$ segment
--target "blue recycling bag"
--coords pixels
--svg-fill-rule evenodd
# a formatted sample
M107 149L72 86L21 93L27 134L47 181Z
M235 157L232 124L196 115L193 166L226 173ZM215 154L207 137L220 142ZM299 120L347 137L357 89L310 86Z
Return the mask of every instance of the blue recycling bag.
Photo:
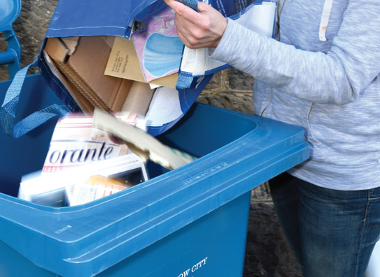
M151 14L167 6L162 0L143 0L139 1L125 0L80 0L60 0L57 5L53 15L42 46L41 51L33 65L37 65L46 82L66 107L50 107L46 110L35 114L29 122L36 123L24 125L15 123L13 114L16 108L25 75L27 69L23 69L15 79L17 83L13 85L12 92L7 93L7 103L3 103L1 117L7 120L0 120L0 126L9 136L18 137L38 126L55 115L60 116L69 111L80 111L81 109L57 74L54 73L49 65L43 52L47 39L52 38L84 37L99 36L131 38L135 19L144 16ZM179 76L176 88L178 93L178 107L169 107L180 111L175 118L171 118L157 126L148 126L147 131L153 135L159 135L172 127L186 113L210 80L214 73L230 66L216 61L210 61L204 49L195 50L184 47L181 63L179 70ZM275 3L274 0L257 1L250 5L244 0L203 0L220 11L226 17L230 17L235 20L242 18L253 6L262 5L262 3ZM197 11L198 0L183 0L182 2ZM22 125L22 131L16 130ZM205 59L209 61L203 65Z

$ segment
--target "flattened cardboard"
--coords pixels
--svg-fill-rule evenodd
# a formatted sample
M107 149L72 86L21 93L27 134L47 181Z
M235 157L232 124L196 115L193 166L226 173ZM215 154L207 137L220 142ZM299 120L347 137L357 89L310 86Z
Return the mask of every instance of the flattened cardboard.
M70 83L82 94L88 99L92 106L108 111L120 111L127 97L130 88L133 82L129 80L117 78L110 76L105 76L104 72L111 50L110 43L113 42L106 37L81 37L76 43L75 39L63 41L56 38L49 38L46 43L45 50L54 61L59 69L67 78Z

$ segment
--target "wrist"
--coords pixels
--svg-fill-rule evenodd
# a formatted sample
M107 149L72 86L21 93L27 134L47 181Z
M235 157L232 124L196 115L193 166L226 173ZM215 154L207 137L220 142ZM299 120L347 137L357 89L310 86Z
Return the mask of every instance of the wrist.
M221 20L221 24L219 29L218 27L217 38L214 43L212 47L216 49L219 44L227 28L228 20L227 18L223 18L223 20Z

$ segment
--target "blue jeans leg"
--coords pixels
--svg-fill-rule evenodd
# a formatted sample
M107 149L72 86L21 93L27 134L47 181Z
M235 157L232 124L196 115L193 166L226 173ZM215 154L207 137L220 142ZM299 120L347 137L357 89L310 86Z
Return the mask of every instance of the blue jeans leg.
M269 181L272 196L283 230L297 258L303 269L303 276L308 277L363 277L372 251L380 233L380 188L358 191L341 191L322 188L296 178L284 173Z

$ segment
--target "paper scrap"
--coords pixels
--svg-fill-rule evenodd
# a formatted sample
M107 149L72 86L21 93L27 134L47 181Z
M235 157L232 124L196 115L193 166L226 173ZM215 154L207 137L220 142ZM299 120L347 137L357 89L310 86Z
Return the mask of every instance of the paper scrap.
M158 140L152 136L136 127L124 123L110 114L95 108L93 120L93 127L110 133L122 140L126 142L129 147L132 151L143 159L148 155L151 160L169 169L175 169L189 163L189 159L181 155L174 151L169 147L163 144Z

